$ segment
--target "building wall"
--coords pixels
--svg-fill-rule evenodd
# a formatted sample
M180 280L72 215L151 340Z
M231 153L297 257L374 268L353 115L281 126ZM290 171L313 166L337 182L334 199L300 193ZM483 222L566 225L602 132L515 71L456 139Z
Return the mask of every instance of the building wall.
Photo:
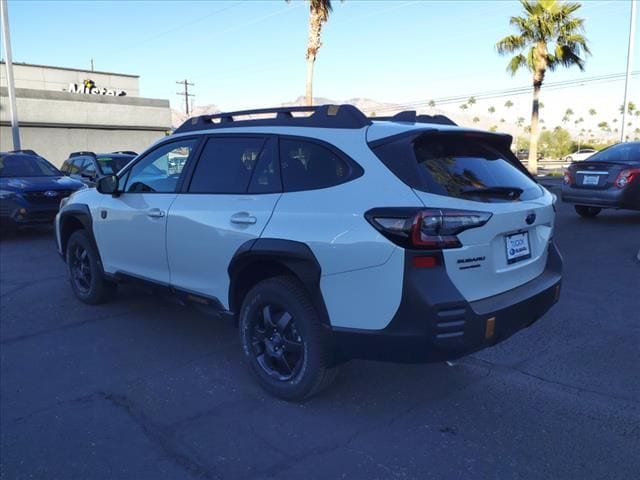
M168 100L150 99L129 96L119 97L96 95L82 95L65 92L25 89L16 89L16 101L21 134L21 148L34 150L57 165L61 164L71 151L86 150L100 152L107 152L117 150L134 150L140 152L155 140L164 136L171 127L171 114ZM13 149L12 142L7 88L0 86L0 149L4 151Z
M101 153L122 150L132 150L140 153L157 140L164 137L165 133L160 131L100 129L61 128L49 127L20 127L20 133L22 148L34 150L59 168L71 152L83 150ZM10 126L0 126L0 143L2 151L11 149L12 139Z
M127 96L134 97L139 97L139 76L96 71L71 69L59 67L44 66L28 64L13 63L14 79L17 88L53 91L68 91L70 83L81 85L88 79L93 80L98 88L104 88L116 90L124 90ZM6 70L4 62L0 62L0 87L7 87Z

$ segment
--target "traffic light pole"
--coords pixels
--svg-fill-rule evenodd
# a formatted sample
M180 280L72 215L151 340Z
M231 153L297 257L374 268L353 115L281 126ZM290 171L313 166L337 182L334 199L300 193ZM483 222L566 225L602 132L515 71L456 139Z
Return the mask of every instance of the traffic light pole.
M2 18L3 39L5 47L6 58L7 82L9 102L9 110L11 122L13 145L13 150L20 150L21 146L17 113L15 86L13 71L11 48L7 4L7 0L0 0L0 15Z

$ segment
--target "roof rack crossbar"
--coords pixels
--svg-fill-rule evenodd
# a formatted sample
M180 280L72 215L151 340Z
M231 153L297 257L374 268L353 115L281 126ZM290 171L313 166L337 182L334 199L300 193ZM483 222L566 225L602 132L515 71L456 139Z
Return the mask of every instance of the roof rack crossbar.
M277 126L339 128L349 128L358 129L370 125L371 121L356 107L348 104L334 105L327 104L318 106L301 106L268 108L219 113L194 117L189 119L174 131L175 134L193 131L240 126ZM237 119L237 117L260 115L266 115L274 113L276 117L252 119ZM310 116L294 116L293 113L312 112Z

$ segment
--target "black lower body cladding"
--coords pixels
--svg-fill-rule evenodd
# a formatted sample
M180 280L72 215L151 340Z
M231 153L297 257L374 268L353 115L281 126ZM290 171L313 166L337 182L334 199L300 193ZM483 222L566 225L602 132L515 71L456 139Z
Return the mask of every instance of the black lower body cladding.
M400 305L393 319L385 329L375 331L338 328L333 328L336 356L342 360L356 358L407 363L423 363L456 359L500 342L533 323L548 311L559 300L562 266L562 259L555 245L551 242L546 267L541 275L521 286L501 294L474 302L467 302L449 279L444 267L425 269L412 268L412 259L419 253L406 251L403 291Z

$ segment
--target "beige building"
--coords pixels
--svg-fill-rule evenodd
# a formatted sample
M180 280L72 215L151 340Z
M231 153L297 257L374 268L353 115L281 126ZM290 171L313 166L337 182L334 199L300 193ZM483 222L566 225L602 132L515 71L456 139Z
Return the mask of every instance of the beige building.
M171 112L168 100L141 98L139 94L139 76L27 64L14 63L17 108L22 148L34 150L57 165L61 164L71 151L86 150L100 152L120 150L142 151L154 141L164 136L171 127ZM9 104L5 63L0 61L0 150L4 151L13 149L10 123Z

